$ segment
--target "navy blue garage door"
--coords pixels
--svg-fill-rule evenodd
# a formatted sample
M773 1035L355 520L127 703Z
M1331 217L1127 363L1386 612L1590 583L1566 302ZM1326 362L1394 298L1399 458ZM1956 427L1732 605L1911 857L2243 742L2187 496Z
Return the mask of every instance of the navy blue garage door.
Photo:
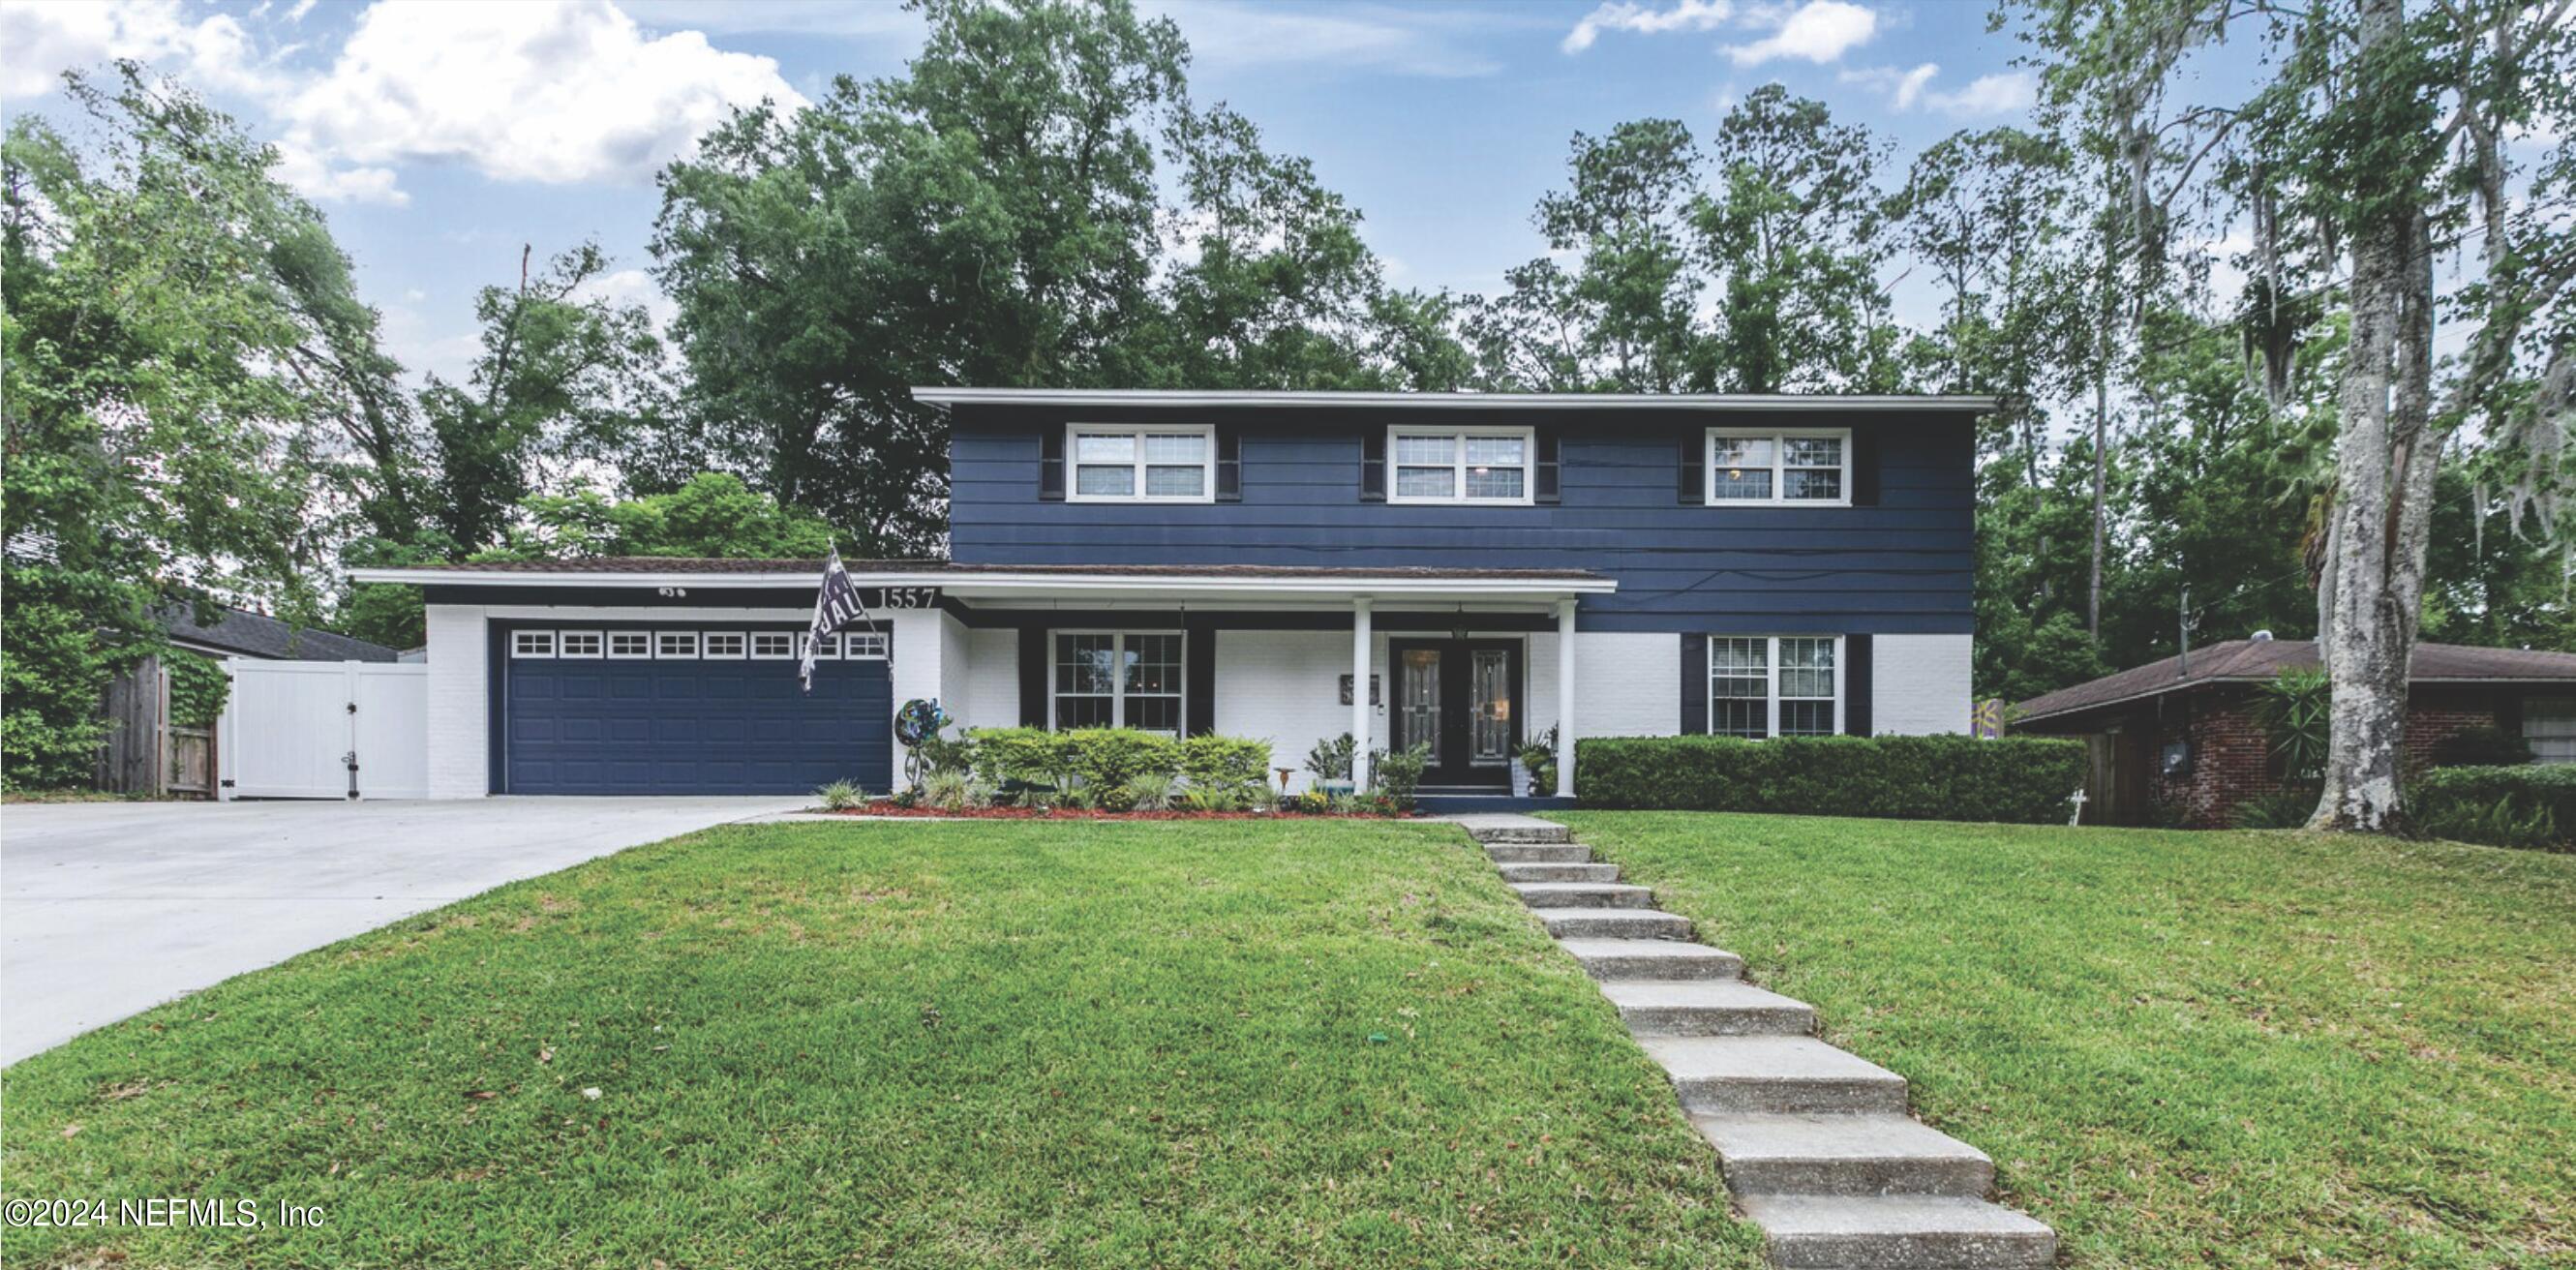
M791 645L796 633L773 628L548 627L502 629L495 650L502 668L498 772L502 792L521 794L800 794L837 780L852 780L871 792L890 789L892 704L888 661L878 640L853 635L850 652L875 655L820 660L811 694L801 691Z

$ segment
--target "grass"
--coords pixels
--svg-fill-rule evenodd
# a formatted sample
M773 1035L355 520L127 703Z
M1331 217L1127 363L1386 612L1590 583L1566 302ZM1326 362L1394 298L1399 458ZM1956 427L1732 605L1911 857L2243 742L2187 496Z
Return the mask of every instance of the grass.
M155 1266L1754 1266L1756 1235L1727 1216L1713 1160L1608 1008L1454 828L1336 823L781 825L708 831L519 884L238 979L8 1068L0 1160L9 1198L170 1196L320 1206L320 1229L5 1230L5 1263Z
M1919 1114L1995 1156L2009 1200L2056 1226L2075 1267L2404 1266L2414 1268L2576 1265L2576 859L2461 845L2359 841L2280 833L2177 833L1727 815L1581 813L1563 816L1601 854L1748 961L1752 977L1817 1005L1828 1039L1910 1077Z

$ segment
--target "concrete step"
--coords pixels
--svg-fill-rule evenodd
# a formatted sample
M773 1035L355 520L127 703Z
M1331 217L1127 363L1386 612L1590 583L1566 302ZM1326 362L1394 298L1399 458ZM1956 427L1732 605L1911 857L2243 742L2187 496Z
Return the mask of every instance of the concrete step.
M1639 1044L1671 1077L1685 1110L1696 1113L1777 1114L1904 1114L1907 1088L1903 1077L1812 1038L1773 1036L1710 1037L1640 1038Z
M1542 920L1549 933L1560 940L1593 938L1624 940L1689 940L1693 930L1688 919L1650 909L1563 908L1534 908L1533 912Z
M1604 982L1602 993L1619 1009L1623 1020L1635 1036L1687 1037L1769 1035L1805 1036L1814 1032L1815 1017L1812 1006L1735 979L1698 982Z
M1505 881L1513 883L1580 882L1615 883L1619 877L1619 866L1600 863L1513 863L1499 865L1499 870Z
M1532 908L1611 908L1644 909L1652 906L1653 892L1647 887L1608 883L1518 883L1511 886Z
M1591 860L1590 848L1578 843L1535 844L1531 843L1503 843L1486 846L1488 857L1498 865L1537 863L1581 863Z
M1728 1187L1737 1196L1789 1194L1858 1196L1913 1195L1983 1198L1991 1191L1994 1172L1990 1158L1972 1146L1902 1115L1720 1115L1694 1117L1694 1123L1720 1154Z
M1503 824L1481 823L1469 819L1465 824L1472 837L1481 843L1492 844L1502 843L1517 844L1549 843L1558 844L1572 841L1570 831L1564 825L1548 824Z
M1772 1263L1788 1270L2037 1270L2054 1265L2056 1240L2051 1228L2019 1212L1978 1199L1916 1196L1755 1196L1738 1199L1745 1216L1765 1231Z
M1734 953L1674 939L1564 938L1559 943L1595 980L1688 982L1733 979L1741 975L1743 960Z

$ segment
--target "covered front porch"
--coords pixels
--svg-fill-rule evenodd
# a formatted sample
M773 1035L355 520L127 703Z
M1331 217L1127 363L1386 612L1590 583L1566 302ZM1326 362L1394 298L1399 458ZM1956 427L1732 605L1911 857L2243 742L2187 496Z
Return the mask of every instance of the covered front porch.
M1425 809L1450 812L1539 808L1572 799L1579 699L1589 672L1578 664L1577 613L1584 596L1610 593L1614 581L1580 571L1137 567L1096 569L950 566L908 584L936 583L936 605L895 612L894 698L938 697L961 726L1128 727L1265 739L1287 793L1312 788L1307 752L1346 733L1354 739L1353 783L1369 787L1371 752L1423 745L1428 757L1419 793ZM1554 737L1554 785L1514 797L1510 773L1522 748Z

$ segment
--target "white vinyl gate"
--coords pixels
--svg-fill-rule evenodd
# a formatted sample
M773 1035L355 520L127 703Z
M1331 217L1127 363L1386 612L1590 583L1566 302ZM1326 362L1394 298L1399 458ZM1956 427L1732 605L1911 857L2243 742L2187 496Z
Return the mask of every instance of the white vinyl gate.
M223 663L232 679L231 694L220 720L223 798L425 798L427 794L426 729L427 665L418 663L302 662L235 659Z

